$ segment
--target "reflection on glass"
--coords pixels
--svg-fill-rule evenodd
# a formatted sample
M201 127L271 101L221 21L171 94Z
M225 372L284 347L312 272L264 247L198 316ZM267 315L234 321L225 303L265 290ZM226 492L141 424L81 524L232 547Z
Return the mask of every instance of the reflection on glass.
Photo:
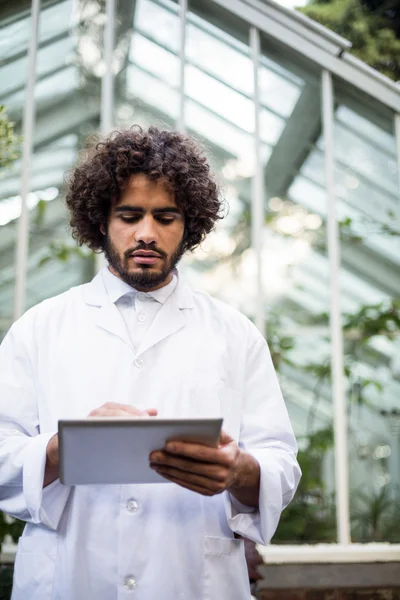
M57 294L90 278L93 273L93 258L90 252L76 247L68 229L68 217L64 204L64 174L77 162L79 149L83 146L87 134L99 128L101 84L103 69L102 53L104 20L104 5L99 1L77 4L74 11L71 0L65 0L54 7L59 9L60 18L64 15L63 30L59 29L50 40L48 36L54 16L54 10L42 9L40 17L38 63L38 81L35 87L36 121L32 166L31 187L36 196L36 203L30 212L30 231L27 288L27 307L34 305L43 299Z
M77 5L74 12L72 0L65 0L40 11L39 40L37 60L37 82L35 88L35 102L36 116L30 184L31 192L27 199L30 221L26 308L85 280L92 275L92 262L89 255L77 251L68 231L68 221L63 202L64 172L75 164L86 135L99 126L100 101L100 84L102 33L104 18L101 2L92 2L88 5ZM15 232L20 209L20 168L15 164L15 169L5 176L1 190L2 208L0 212L1 244L7 243L7 253L0 252L7 262L0 272L1 307L7 307L9 317L14 283L11 232ZM20 128L24 99L24 84L26 76L26 43L30 25L23 18L14 22L2 40L9 38L12 34L19 35L25 54L13 55L11 47L6 45L6 59L0 68L0 81L4 82L0 102L12 106L12 117Z
M398 178L392 122L375 122L362 114L362 108L355 106L344 98L335 115L335 155L337 174L337 201L340 211L341 255L341 279L345 361L349 422L349 443L352 540L361 542L378 541L400 542L400 403L399 343L400 323L400 224L398 217ZM345 161L342 153L346 147Z
M18 221L21 211L20 185L21 169L21 160L15 160L8 168L0 169L0 322L0 341L12 324L14 309L15 268L14 264L16 248ZM12 56L15 52L15 40L22 44L26 42L31 22L30 18L26 17L7 25L0 23L0 105L4 105L9 119L17 122L21 122L25 91L23 79L19 91L21 103L15 107L6 94L13 79L13 69ZM18 66L22 73L26 73L27 65L27 59L26 54L18 59Z
M293 503L285 510L273 542L278 543L298 543L335 542L336 537L331 372L331 345L327 319L330 304L329 269L326 242L327 207L324 174L324 152L318 147L321 136L321 125L319 99L320 92L317 86L293 74L290 83L292 90L290 97L291 112L286 115L285 127L275 145L265 167L266 213L262 259L266 303L267 337L289 412L299 444L299 461L304 473Z
M173 126L178 118L179 106L179 60L178 56L179 46L179 26L178 7L175 2L167 1L138 0L135 10L126 14L126 7L121 7L119 27L128 44L121 45L121 68L116 77L116 110L115 119L118 127L129 127L135 123L146 127L152 124Z

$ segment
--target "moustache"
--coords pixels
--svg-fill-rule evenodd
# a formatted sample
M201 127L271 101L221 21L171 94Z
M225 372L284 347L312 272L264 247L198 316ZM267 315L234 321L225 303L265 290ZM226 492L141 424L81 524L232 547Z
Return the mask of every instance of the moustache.
M149 251L153 252L157 254L161 257L165 259L169 257L168 256L165 252L153 245L140 244L140 245L134 248L127 250L124 254L126 258L129 258L131 254L135 252L142 251Z

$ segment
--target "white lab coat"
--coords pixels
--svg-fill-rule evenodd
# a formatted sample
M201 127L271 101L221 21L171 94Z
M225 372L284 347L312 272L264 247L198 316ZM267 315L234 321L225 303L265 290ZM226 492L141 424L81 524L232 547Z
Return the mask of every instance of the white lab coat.
M203 293L194 292L182 279L155 318L135 356L119 309L108 299L101 272L92 281L35 306L12 326L0 348L0 509L28 523L19 542L15 568L13 600L211 600L249 600L250 594L242 540L235 539L234 532L266 545L275 531L283 507L291 500L299 478L295 441L266 343L253 325L242 314ZM156 407L161 417L188 416L224 416L224 428L261 463L260 511L255 511L236 503L227 492L208 498L171 483L146 485L64 486L57 480L42 490L47 442L56 431L59 418L85 417L92 409L112 400L141 408Z

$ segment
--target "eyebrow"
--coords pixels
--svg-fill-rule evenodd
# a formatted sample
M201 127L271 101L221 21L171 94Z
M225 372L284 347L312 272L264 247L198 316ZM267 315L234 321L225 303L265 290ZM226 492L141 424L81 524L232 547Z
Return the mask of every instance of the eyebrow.
M127 212L144 214L144 209L140 207L137 207L129 205L123 205L115 208L115 212L118 213ZM182 216L182 211L177 207L161 207L163 208L152 209L151 212L154 215L160 214L171 213L176 214Z

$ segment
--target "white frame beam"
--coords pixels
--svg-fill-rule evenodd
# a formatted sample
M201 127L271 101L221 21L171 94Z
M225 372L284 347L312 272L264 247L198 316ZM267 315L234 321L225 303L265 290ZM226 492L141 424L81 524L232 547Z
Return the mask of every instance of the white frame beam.
M105 70L102 78L101 89L101 105L100 126L101 132L105 135L110 133L114 125L114 82L113 59L115 40L115 15L116 7L115 0L106 0L106 19L104 31L104 56ZM95 255L95 269L98 271L108 264L103 252Z
M113 58L115 39L115 0L106 0L106 21L104 31L104 58L105 70L102 78L101 91L101 112L100 127L102 132L106 134L110 132L114 123L113 114L114 116L114 85Z
M344 378L343 340L342 323L340 303L340 244L338 220L336 210L336 205L334 165L334 97L332 77L331 73L325 70L322 73L321 97L323 134L325 142L325 167L327 199L327 218L328 254L330 270L330 324L332 356L331 360L333 407L334 439L336 495L336 514L338 543L346 546L351 543L350 532L349 486L347 425L347 409Z
M30 189L30 175L33 147L33 140L35 116L35 96L36 66L39 28L40 0L32 0L31 21L31 33L28 51L26 88L24 103L23 128L22 127L23 142L21 168L21 212L18 223L16 246L16 274L14 304L14 320L18 319L25 312L27 273L27 263L29 239L29 217L27 199Z
M179 0L179 12L180 24L179 31L180 35L179 58L180 62L179 67L179 110L176 125L177 130L181 132L185 132L185 68L186 62L185 58L186 54L186 36L187 22L188 0Z
M264 227L264 178L261 151L260 122L260 114L261 108L259 82L260 46L260 38L258 29L254 27L250 27L250 44L253 66L253 78L254 88L253 92L254 104L254 123L255 127L254 134L254 174L252 192L251 221L251 235L252 247L255 259L256 266L255 307L255 323L260 332L265 336L264 309L264 299L262 273L262 239Z
M396 145L397 153L397 163L398 185L398 200L397 215L400 220L400 113L396 113L394 117L394 128Z

